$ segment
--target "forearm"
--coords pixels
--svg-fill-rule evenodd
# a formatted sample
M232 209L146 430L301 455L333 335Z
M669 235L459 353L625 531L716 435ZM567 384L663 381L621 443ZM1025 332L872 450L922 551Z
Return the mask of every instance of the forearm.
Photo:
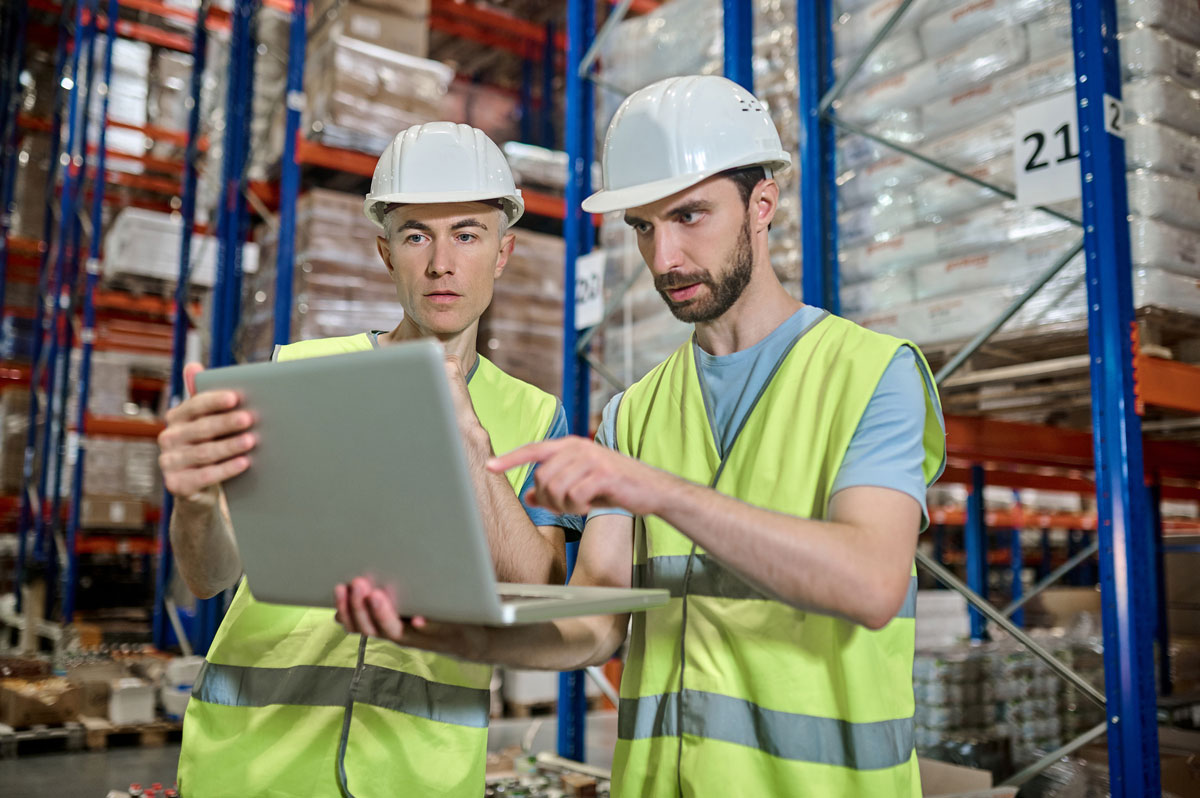
M218 501L197 501L176 499L170 523L170 534L174 559L181 575L191 591L200 598L208 598L235 584L242 571L240 557L231 526Z
M654 513L687 535L706 551L759 590L797 608L841 616L874 629L886 624L898 609L896 597L905 595L912 554L897 556L897 546L880 546L879 536L856 524L806 519L756 507L695 484L679 480L672 490L663 492L662 508Z
M607 662L619 648L626 634L629 616L625 615L562 619L554 622L510 627L474 627L460 635L446 637L438 634L427 636L418 633L413 642L417 645L468 660L524 669L561 671L578 669Z
M539 584L562 584L566 581L565 562L565 543L560 540L556 543L542 534L533 523L504 475L491 473L484 466L487 457L492 455L490 439L480 427L473 449L482 455L478 462L471 462L471 471L476 493L480 498L481 511L498 580L504 582Z

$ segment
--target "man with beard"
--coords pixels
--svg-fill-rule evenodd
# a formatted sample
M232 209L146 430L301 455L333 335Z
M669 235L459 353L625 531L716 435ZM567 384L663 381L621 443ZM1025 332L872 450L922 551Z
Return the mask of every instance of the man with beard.
M928 367L916 347L799 303L784 290L770 264L768 234L780 193L773 176L790 163L767 113L750 93L721 77L684 77L658 82L628 97L610 124L603 150L604 188L583 203L590 213L623 210L658 289L676 317L695 324L695 336L606 407L597 443L578 438L530 444L492 461L493 471L538 462L532 501L559 511L589 513L572 584L670 588L670 604L634 616L623 677L613 777L614 796L920 796L913 736L914 552L924 520L925 491L944 467L944 432L938 399ZM626 640L628 615L577 619L512 631L401 620L384 594L360 578L337 590L339 618L347 628L468 658L554 670L605 661Z

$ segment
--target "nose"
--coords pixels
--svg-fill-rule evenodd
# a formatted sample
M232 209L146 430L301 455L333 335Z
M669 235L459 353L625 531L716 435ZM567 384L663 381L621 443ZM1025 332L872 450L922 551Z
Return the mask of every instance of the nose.
M671 225L660 225L655 228L651 245L653 249L651 257L646 259L654 274L664 274L682 265L684 261L682 249L678 238L671 229Z
M428 276L434 278L449 274L453 274L455 270L452 248L435 242L429 249L429 259L426 271Z

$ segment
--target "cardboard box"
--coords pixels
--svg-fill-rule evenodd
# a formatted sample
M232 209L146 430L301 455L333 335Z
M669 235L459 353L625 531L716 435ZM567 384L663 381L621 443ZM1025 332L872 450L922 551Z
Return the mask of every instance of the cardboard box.
M63 677L31 681L12 679L0 680L0 723L17 728L41 724L51 725L73 720L79 715L80 690Z
M130 677L111 681L111 690L108 701L107 718L115 725L127 725L151 723L155 720L156 695L152 685L141 679Z
M142 530L146 524L146 506L144 502L123 496L111 496L89 495L82 498L80 524L82 528L89 529L101 528L111 529Z
M1070 626L1081 613L1101 613L1101 596L1099 590L1089 587L1074 587L1070 588L1049 588L1025 604L1025 617L1028 625L1045 627Z
M1181 798L1200 795L1200 732L1159 727L1159 746L1162 790ZM1083 759L1105 765L1108 761L1108 751L1105 745L1094 744L1083 749L1079 754Z
M931 759L919 757L918 761L923 795L927 798L1014 798L1017 793L1017 787L992 787L993 777L989 771L950 764Z
M394 51L424 58L428 56L429 34L428 22L425 16L413 16L386 9L375 8L354 3L347 3L339 8L310 42L309 46L315 48L320 47L332 37L348 37Z
M1164 560L1164 567L1166 599L1169 606L1187 606L1200 608L1200 554L1185 552L1165 553Z
M100 718L107 717L112 681L127 677L127 671L117 662L98 662L78 665L69 669L67 679L80 690L79 715Z

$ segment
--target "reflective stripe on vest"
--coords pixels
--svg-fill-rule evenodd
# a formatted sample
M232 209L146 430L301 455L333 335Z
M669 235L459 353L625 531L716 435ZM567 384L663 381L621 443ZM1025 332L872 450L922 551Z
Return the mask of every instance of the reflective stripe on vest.
M668 588L674 598L666 607L635 614L621 689L619 739L614 762L613 798L676 796L682 787L688 795L920 795L913 743L914 706L911 679L915 629L915 569L901 610L887 626L877 632L826 614L805 612L764 595L655 515L635 518L633 578L636 585ZM718 450L691 341L625 393L616 415L616 445L621 452L752 505L802 518L827 519L831 486L876 385L903 342L873 333L842 319L828 315L805 331L783 358L724 456ZM913 348L926 390L923 475L930 484L944 465L944 434L936 392L923 357Z
M665 736L678 737L677 720L682 714L684 734L756 748L778 758L867 770L895 767L909 761L914 747L913 718L855 724L835 719L763 709L749 701L709 692L685 689L682 713L678 705L679 692L621 700L619 708L618 737L626 741Z
M703 553L692 557L691 573L688 577L688 595L741 600L773 600L750 585L736 574ZM689 559L689 555L656 556L648 561L634 566L632 583L634 587L668 589L674 599L683 597L683 586ZM912 576L903 604L895 618L915 618L918 583L917 576Z
M215 664L206 662L192 697L206 702L226 706L263 707L275 704L302 706L343 707L350 692L355 669L350 667L300 665L287 668L266 668ZM365 665L354 698L355 702L441 722L478 728L487 727L490 708L490 691L434 682L413 674L373 665Z

